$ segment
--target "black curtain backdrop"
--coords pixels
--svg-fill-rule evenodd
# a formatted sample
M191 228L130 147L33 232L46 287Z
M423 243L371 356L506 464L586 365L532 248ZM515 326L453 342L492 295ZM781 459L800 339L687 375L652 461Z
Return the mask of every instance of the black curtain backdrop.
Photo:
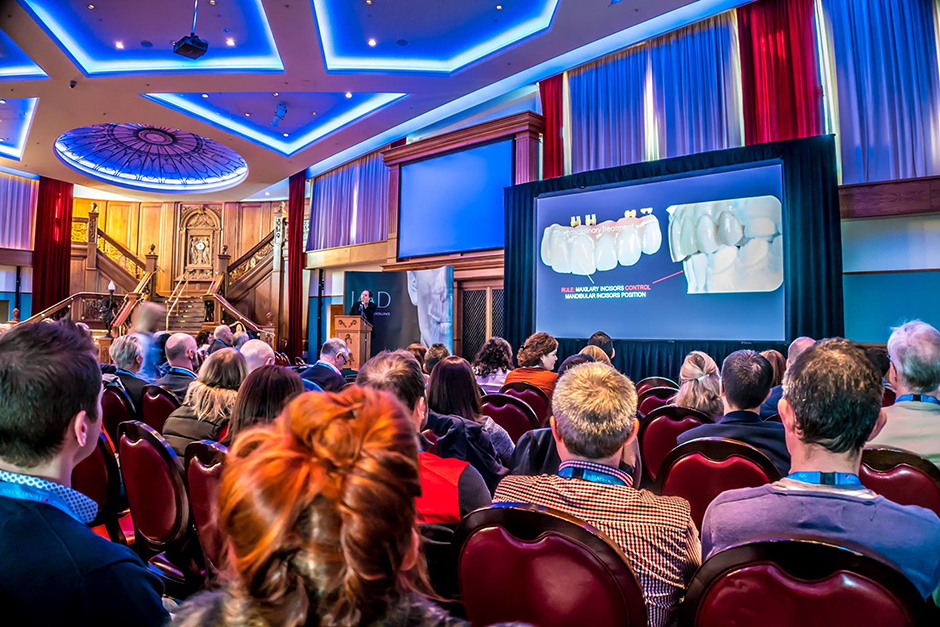
M535 328L535 272L538 253L534 202L541 194L628 182L778 159L783 162L784 223L787 234L785 241L785 291L787 342L802 335L818 338L844 335L841 234L834 136L828 135L697 154L587 172L510 187L505 190L506 231L505 236L505 290L507 339L516 351ZM642 341L616 340L614 366L635 380L650 376L665 376L675 379L685 355L692 350L704 350L720 364L729 353L742 348L761 350L775 348L785 353L787 343L766 343L706 341ZM559 360L579 351L586 343L586 338L559 338Z

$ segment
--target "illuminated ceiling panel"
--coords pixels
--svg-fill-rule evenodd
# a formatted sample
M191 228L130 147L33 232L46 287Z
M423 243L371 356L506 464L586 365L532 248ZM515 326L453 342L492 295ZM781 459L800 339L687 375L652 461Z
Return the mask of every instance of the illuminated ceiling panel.
M16 160L21 160L23 154L30 128L38 103L38 98L0 99L0 156Z
M23 50L4 32L0 29L0 80L19 80L35 78L46 78L47 76L43 70L25 54Z

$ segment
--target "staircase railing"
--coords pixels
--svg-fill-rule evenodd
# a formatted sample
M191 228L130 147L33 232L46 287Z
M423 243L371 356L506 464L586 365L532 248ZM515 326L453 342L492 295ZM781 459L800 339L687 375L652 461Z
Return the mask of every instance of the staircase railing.
M97 246L99 251L116 263L129 274L137 279L141 279L145 271L146 266L145 262L131 252L116 240L104 232L100 229L97 230Z
M179 278L168 301L171 305L167 308L166 325L165 329L169 330L169 326L171 315L178 305L180 299L189 281L189 276L185 273L179 277Z
M122 330L128 325L133 311L141 301L148 300L153 291L152 284L156 275L156 271L151 271L145 273L132 291L125 295L125 298L117 315L112 323L111 328L118 331L117 335L123 334Z
M266 328L257 324L239 311L222 296L216 293L208 293L203 296L205 311L205 322L214 324L237 323L242 325L245 329L254 333L263 341L274 347L275 341L275 335L272 327Z
M102 307L106 306L107 293L89 292L79 292L68 297L28 318L25 322L37 322L47 319L58 319L68 316L75 322L84 322L92 328L105 328L101 318Z
M270 233L263 238L253 247L229 265L229 285L233 284L254 268L264 263L269 259L273 257L275 233L273 229Z

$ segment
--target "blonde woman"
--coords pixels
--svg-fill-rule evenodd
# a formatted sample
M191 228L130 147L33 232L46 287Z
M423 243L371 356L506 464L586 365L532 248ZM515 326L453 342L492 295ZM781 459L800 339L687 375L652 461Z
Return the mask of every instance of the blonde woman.
M580 354L588 355L593 358L595 362L599 362L612 367L612 363L609 357L603 349L593 345L588 345L580 351Z
M693 351L687 355L680 370L679 380L680 388L673 401L677 405L699 410L707 414L714 419L720 418L724 413L723 405L720 394L720 372L714 360L708 355L701 351Z

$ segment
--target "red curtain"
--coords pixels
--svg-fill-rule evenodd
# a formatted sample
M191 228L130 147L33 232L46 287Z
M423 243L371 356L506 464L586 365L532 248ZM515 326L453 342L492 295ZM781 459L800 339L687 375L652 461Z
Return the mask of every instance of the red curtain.
M33 258L33 313L37 313L70 296L71 221L72 217L73 184L41 176L39 181L36 215L35 240Z
M543 179L558 177L564 174L563 140L562 136L563 120L563 76L559 74L539 82L539 89L543 115L545 119L545 130L543 136Z
M813 136L823 133L822 93L817 62L813 0L760 0L737 8L741 58L745 139L747 145Z
M302 282L304 262L303 224L304 214L304 200L306 177L305 170L291 176L289 180L288 221L288 259L287 263L288 279L287 307L288 313L287 353L292 358L302 356L303 344L303 286Z

